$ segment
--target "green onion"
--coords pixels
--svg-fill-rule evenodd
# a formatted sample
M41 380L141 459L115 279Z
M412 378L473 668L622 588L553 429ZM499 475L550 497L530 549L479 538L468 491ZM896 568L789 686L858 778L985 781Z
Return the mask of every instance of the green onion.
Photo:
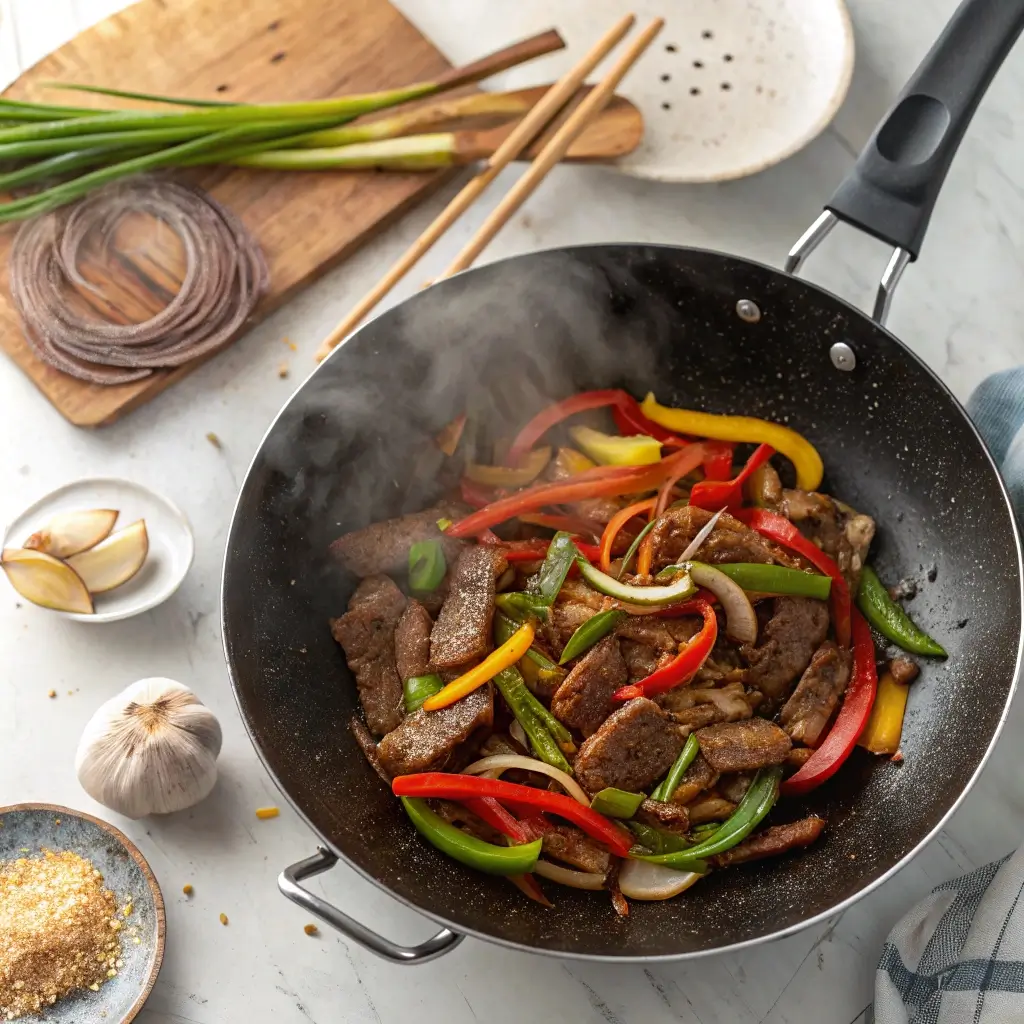
M759 771L740 804L730 817L706 839L684 851L654 855L642 855L638 858L651 862L682 870L699 870L693 865L698 861L721 853L735 846L750 834L764 818L777 800L782 772L780 765Z
M695 759L699 751L699 745L695 733L691 733L665 778L651 794L651 798L660 802L668 802L680 783L687 770Z
M648 522L634 539L627 550L623 558L618 576L620 581L628 568L639 547L643 540L656 524L656 518Z
M516 668L510 667L497 674L492 681L502 695L516 719L522 727L537 758L569 774L573 773L572 768L546 724L534 711L536 700L527 688L521 674Z
M453 524L453 520L446 518L441 518L436 521L437 528L442 532L446 531Z
M410 715L420 709L425 700L441 690L445 684L439 675L432 674L421 676L411 677L405 681L403 685L405 710Z
M549 617L549 607L546 601L538 596L521 592L509 592L496 596L496 606L509 617L520 622L533 618L540 619L546 621Z
M559 664L564 664L588 650L614 629L618 622L625 618L627 613L621 610L612 609L598 613L587 620L577 628L565 646L559 660Z
M645 794L626 791L612 787L600 790L593 798L590 805L593 810L608 817L628 819L633 817L645 798Z
M559 530L552 539L548 547L547 553L536 576L531 582L531 591L549 608L555 601L573 564L579 553L570 534Z
M447 568L443 549L439 541L430 540L413 543L409 551L409 586L413 591L428 593L437 589L441 584L447 572Z

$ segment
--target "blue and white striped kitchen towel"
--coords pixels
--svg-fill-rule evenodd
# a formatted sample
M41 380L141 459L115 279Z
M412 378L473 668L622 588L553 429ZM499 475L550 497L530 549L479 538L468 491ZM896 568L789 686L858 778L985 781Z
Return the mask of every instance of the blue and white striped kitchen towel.
M1006 1024L1024 1021L1024 856L1023 847L1011 855L937 887L896 925L885 943L876 974L874 1024ZM981 383L967 404L968 411L986 441L1004 477L1020 523L1024 523L1024 370L1023 366L996 374Z

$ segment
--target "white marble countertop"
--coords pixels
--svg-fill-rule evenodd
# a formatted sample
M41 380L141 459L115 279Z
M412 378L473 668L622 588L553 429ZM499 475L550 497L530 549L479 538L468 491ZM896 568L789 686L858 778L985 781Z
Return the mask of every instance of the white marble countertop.
M550 1019L613 1024L855 1023L864 1020L881 940L894 921L932 886L1011 850L1024 836L1024 805L1013 755L1024 736L1024 712L1019 705L985 775L943 834L898 876L828 925L741 954L657 967L590 965L516 954L471 939L431 967L405 971L388 965L325 929L314 939L302 934L307 917L278 894L274 880L282 867L312 853L316 841L266 777L237 716L222 660L218 621L219 571L233 500L246 466L272 416L309 369L318 341L436 212L443 196L409 217L195 375L114 427L88 434L65 424L12 365L0 359L0 519L8 518L45 491L81 475L125 475L157 488L185 509L197 531L197 561L178 595L135 621L100 627L57 621L0 586L0 804L32 800L62 803L109 816L141 846L163 886L169 908L165 967L140 1024L389 1022L407 1019L452 1024ZM851 0L859 56L852 91L834 126L798 156L757 177L722 186L673 187L628 180L604 169L558 169L488 252L487 257L576 242L618 240L676 242L730 250L775 263L818 211L870 130L950 15L957 0ZM1024 361L1024 298L1019 251L1024 251L1024 49L1018 48L997 78L952 168L922 259L906 273L889 325L932 365L962 400L988 372ZM191 685L218 714L226 730L220 780L212 796L193 811L158 820L125 822L95 806L78 787L71 759L83 725L99 704L138 677L167 675ZM456 60L557 22L557 2L404 0L399 5ZM0 0L0 84L87 25L120 5L119 0ZM313 886L355 916L402 942L423 939L432 924L397 904L342 866ZM810 276L864 305L888 255L882 247L845 229L828 241L809 267ZM504 190L497 187L393 296L396 301L444 266ZM257 822L253 809L274 802L283 808L277 820ZM542 81L553 73L540 63L517 79ZM293 367L289 380L276 375L283 358ZM224 441L219 451L204 438L211 430Z

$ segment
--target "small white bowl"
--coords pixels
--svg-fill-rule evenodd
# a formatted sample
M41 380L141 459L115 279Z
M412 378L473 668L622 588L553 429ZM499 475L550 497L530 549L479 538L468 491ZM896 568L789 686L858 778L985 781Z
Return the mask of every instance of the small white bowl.
M115 531L141 519L145 519L149 541L149 552L144 564L137 574L118 588L95 596L95 614L53 612L65 618L91 623L111 622L131 617L154 608L170 597L179 587L190 567L194 554L194 538L187 517L167 499L134 482L115 478L97 478L80 480L60 487L33 504L5 528L3 547L21 547L30 535L41 528L58 513L99 508L119 509Z

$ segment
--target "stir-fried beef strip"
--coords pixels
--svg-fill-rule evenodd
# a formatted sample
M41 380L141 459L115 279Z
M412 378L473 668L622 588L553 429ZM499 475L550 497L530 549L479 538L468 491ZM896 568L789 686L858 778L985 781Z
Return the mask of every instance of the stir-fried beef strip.
M825 825L825 820L817 816L812 816L792 823L773 826L748 838L733 848L712 858L712 862L720 868L779 855L795 849L806 847L815 841L821 833Z
M840 649L833 641L827 641L816 651L793 693L781 710L779 722L794 742L813 747L817 745L849 681L852 664L851 652Z
M380 761L376 743L366 726L356 714L350 720L350 730L366 759L375 772L389 788L392 780L390 775L386 772Z
M486 654L492 647L492 628L495 605L495 581L505 570L508 563L499 549L480 545L463 549L450 574L450 590L431 631L430 662L439 668L459 667Z
M433 623L430 614L420 602L410 599L404 612L396 625L394 638L396 665L400 678L404 681L411 678L428 674L431 670L430 661L430 636Z
M628 670L621 653L619 639L609 635L576 660L570 672L551 699L551 711L565 724L580 731L585 738L595 733L613 709L612 694L628 682Z
M785 490L778 509L796 525L804 535L814 542L837 563L852 592L856 592L860 577L876 527L873 519L824 494L799 490Z
M678 755L685 740L685 731L678 726L652 701L645 698L635 698L612 713L596 732L583 742L573 765L577 779L584 789L593 794L605 788L614 787L633 792L647 791L651 785L664 776Z
M732 562L776 563L794 567L802 567L800 560L779 546L766 539L727 513L723 513L715 527L694 556L698 560L714 564ZM676 562L700 530L709 522L713 514L692 505L669 509L658 521L649 535L652 544L653 568L658 570Z
M742 772L722 775L715 788L725 799L737 804L741 801L752 783L754 777L752 773Z
M603 609L604 598L579 581L568 579L565 583L550 611L549 621L541 624L541 635L548 648L558 657L577 628Z
M825 639L829 624L829 615L826 603L809 598L793 597L777 597L771 603L772 611L770 619L760 631L758 644L744 646L740 650L750 667L747 678L749 683L761 691L770 702L778 702L787 696L792 684L808 666L814 653Z
M403 718L403 685L396 666L394 636L395 628L405 609L407 600L392 580L386 576L371 576L361 582L350 600L348 612L330 622L332 636L343 648L348 665L355 677L360 699L369 729L375 734L381 735L395 728Z
M799 746L795 746L787 753L785 764L798 769L804 766L814 753L813 748Z
M584 872L603 874L607 872L611 863L611 858L606 848L592 839L576 827L564 824L559 824L542 835L542 850L545 856L552 857Z
M621 638L620 643L621 652L627 668L629 684L636 683L650 675L658 668L662 654L648 645Z
M464 541L448 537L440 532L436 521L442 517L458 521L471 511L468 506L455 502L442 502L427 510L372 524L341 536L330 545L330 553L357 577L364 577L384 573L398 575L408 570L409 549L414 543L427 540L438 540L441 544L447 561L450 566L468 544Z
M681 835L685 835L689 831L690 823L688 810L678 803L653 800L648 798L644 800L634 817L635 821Z
M713 725L697 730L695 734L700 745L701 753L713 769L722 773L729 772L749 771L764 767L783 763L791 747L791 740L781 728L763 718L754 718L744 721Z
M672 802L678 804L689 804L701 793L708 790L716 784L719 778L719 773L712 768L699 752L696 757L684 774L679 785L670 797Z
M890 661L889 668L894 680L898 683L905 685L912 683L919 676L920 669L914 662L907 658L899 656L894 658Z
M751 717L757 702L754 694L748 694L740 682L732 682L720 687L686 686L673 689L658 697L658 703L670 713L674 721L693 730L713 724L743 720Z
M725 821L735 810L738 805L720 796L717 792L713 792L700 797L687 805L691 826L702 824L714 821Z
M488 684L450 705L437 711L428 712L421 709L406 718L382 739L378 746L378 756L385 771L394 776L442 770L451 765L463 744L467 743L476 731L493 725L493 688Z

